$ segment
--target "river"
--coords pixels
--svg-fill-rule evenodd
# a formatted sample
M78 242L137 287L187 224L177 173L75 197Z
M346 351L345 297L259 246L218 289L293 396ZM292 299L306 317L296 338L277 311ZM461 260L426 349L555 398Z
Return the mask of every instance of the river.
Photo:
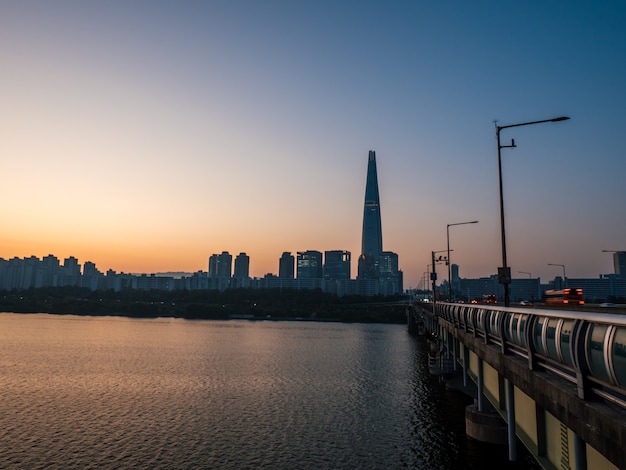
M402 325L272 321L192 321L177 319L141 319L0 313L0 469L423 469L538 468L525 453L517 463L508 462L506 448L481 444L466 438L464 430L464 408L469 398L448 389L427 371L427 347Z

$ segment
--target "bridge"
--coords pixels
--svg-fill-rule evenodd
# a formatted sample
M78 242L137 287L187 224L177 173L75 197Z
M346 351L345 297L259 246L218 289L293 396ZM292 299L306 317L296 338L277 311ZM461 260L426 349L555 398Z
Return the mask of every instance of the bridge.
M475 394L474 404L466 409L466 429L468 436L492 442L506 436L502 443L508 445L509 460L516 460L518 439L532 453L543 468L582 470L626 469L626 315L557 309L544 309L445 303L413 303L409 313L409 330L423 334L431 341L431 372L440 375L447 381Z

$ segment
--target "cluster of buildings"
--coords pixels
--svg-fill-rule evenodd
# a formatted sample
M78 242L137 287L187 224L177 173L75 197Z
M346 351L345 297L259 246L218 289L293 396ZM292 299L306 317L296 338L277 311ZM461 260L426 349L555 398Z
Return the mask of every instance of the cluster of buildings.
M509 295L512 302L518 302L524 300L532 302L541 300L545 291L554 289L559 290L567 287L576 288L582 288L585 300L590 303L598 303L626 299L626 251L615 251L613 254L614 274L602 274L594 278L569 278L558 276L546 283L542 283L540 277L532 278L531 274L526 277L512 279L509 288ZM449 287L446 279L437 287L439 299L448 298L448 291L452 292L453 300L461 300L469 302L474 299L479 300L490 294L495 294L498 301L502 301L504 295L502 286L499 282L497 274L477 279L460 278L458 265L451 264L451 282ZM430 288L426 283L420 293L426 296L431 296Z
M297 256L285 251L279 259L278 275L268 274L261 278L251 278L249 274L250 258L243 252L235 257L233 270L233 256L226 251L209 256L208 270L182 276L119 274L112 270L103 273L98 270L94 263L87 261L82 268L75 257L66 258L63 263L53 255L49 255L40 260L36 257L4 259L0 258L0 289L8 290L55 286L80 286L94 290L151 289L173 290L180 289L214 289L222 291L229 288L284 289L318 289L341 296L348 295L393 295L403 292L403 278L396 253L383 250L381 216L375 151L369 151L363 221L361 254L358 259L358 273L354 280L351 276L351 255L350 251L336 250L323 252L312 250L297 252Z
M207 289L223 290L231 288L281 289L319 289L342 296L350 294L361 295L391 295L402 291L401 274L397 268L398 260L397 253L385 252L382 256L384 269L378 279L351 278L351 252L338 250L321 252L313 250L296 253L284 252L280 258L278 274L267 274L261 278L251 278L249 274L250 257L244 252L234 257L226 251L210 256L208 270L182 275L135 274L117 273L112 270L102 273L93 262L86 261L83 267L74 256L67 258L62 262L52 254L40 259L34 256L22 259L16 257L9 260L0 259L0 290L22 290L32 288L66 286L86 287L92 290L121 290L127 288L148 290Z
M249 258L244 252L237 255L234 261L234 270L231 270L233 262L232 255L227 252L212 255L209 259L209 269L207 275L207 288L221 290L228 288L244 287L262 289L266 288L295 289L318 289L341 296L348 295L391 295L403 292L402 281L402 272L398 268L398 254L381 251L377 258L376 273L360 270L355 280L351 275L351 251L335 250L322 252L314 250L298 252L295 257L291 252L283 252L278 262L278 275L270 273L261 278L250 278L249 273ZM363 254L359 259L359 267L363 266Z

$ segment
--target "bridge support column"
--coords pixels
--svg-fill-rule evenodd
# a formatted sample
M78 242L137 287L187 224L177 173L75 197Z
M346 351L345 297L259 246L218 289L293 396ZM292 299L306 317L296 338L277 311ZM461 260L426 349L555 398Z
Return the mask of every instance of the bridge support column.
M478 412L482 412L484 408L483 403L484 381L483 368L483 361L479 357L477 367L477 398Z
M514 389L514 385L508 380L506 380L506 391L507 413L507 421L509 460L512 461L517 461L517 449L516 432L515 410Z
M416 334L417 332L417 319L416 321L417 312L411 310L407 308L406 307L405 312L407 319L407 325L409 334Z
M453 371L457 372L457 354L458 356L457 350L458 346L458 342L457 338L453 336L452 340L453 344L453 349L452 353L453 357Z
M574 434L574 448L575 470L587 470L587 466L586 443L578 435Z
M463 377L463 387L467 387L468 380L469 358L469 350L467 346L463 345Z

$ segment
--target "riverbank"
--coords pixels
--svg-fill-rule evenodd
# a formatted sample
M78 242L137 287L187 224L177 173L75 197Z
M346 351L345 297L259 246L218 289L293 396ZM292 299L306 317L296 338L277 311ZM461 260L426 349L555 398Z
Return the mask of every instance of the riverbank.
M170 317L189 319L208 319L293 320L392 323L406 323L406 312L401 297L366 297L362 296L340 297L318 291L267 290L235 289L222 292L216 291L144 291L131 289L122 291L92 291L88 289L71 287L32 289L22 291L0 292L0 311L18 313L45 313L96 316L124 316L134 318L147 318Z

